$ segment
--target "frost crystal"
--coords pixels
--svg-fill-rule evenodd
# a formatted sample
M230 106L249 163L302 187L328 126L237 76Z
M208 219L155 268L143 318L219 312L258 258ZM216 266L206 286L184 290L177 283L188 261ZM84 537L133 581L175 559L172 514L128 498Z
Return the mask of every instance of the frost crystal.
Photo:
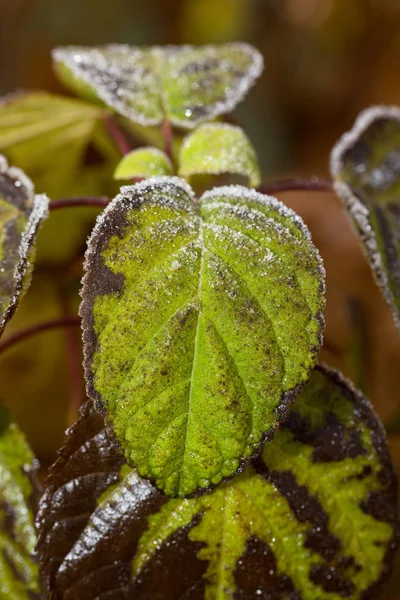
M230 111L239 103L262 72L263 64L262 56L251 46L241 43L230 43L219 46L209 45L200 47L188 46L174 46L141 48L122 45L111 45L93 48L75 47L58 48L53 51L53 58L60 77L70 86L83 93L89 91L96 94L103 102L131 120L146 126L160 124L166 116L175 125L191 129L199 123Z

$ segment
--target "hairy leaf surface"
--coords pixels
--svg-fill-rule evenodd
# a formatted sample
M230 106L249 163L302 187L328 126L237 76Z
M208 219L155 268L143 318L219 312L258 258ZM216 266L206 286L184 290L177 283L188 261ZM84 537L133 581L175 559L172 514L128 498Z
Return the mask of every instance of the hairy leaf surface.
M34 256L36 238L39 227L48 214L48 198L44 195L34 195L34 189L31 182L22 171L13 167L9 167L4 157L0 155L0 336L7 323L14 313L21 297L29 285Z
M39 577L35 554L36 534L34 523L36 512L38 496L38 487L35 477L36 463L24 437L15 424L11 423L7 411L0 405L0 596L2 600L32 600L40 597Z
M306 381L313 366L321 335L324 279L319 256L302 221L276 200L239 186L219 188L205 194L200 201L200 216L196 210L191 189L179 178L156 178L122 189L122 193L107 207L89 239L81 308L88 394L106 414L128 462L168 494L183 496L218 483L232 474L260 448L263 441L271 438L278 423L283 417L300 384Z
M340 600L344 598L376 600L380 597L381 585L390 572L396 543L396 482L383 431L369 403L338 375L318 366L294 404L289 419L282 425L273 441L265 446L263 453L246 471L203 496L189 499L169 499L126 465L115 443L107 436L102 418L87 404L78 423L70 430L68 443L54 467L41 505L39 549L42 573L56 600L79 600L85 598L155 600L232 600L263 598L271 600Z
M343 200L358 234L377 281L392 311L396 325L400 330L400 109L392 107L373 107L360 114L352 130L343 136L334 149L331 158L331 171L335 181L335 189Z
M170 160L166 154L157 148L149 147L144 147L133 151L125 155L117 166L114 176L115 179L119 180L123 179L146 178L157 176L171 175L173 172L173 167Z
M147 126L160 124L166 117L175 125L186 128L192 128L200 122L230 111L240 102L262 71L263 63L261 55L251 46L241 43L230 43L222 45L192 46L174 46L141 48L124 45L112 45L101 47L67 47L55 49L53 55L56 71L65 83L81 94L99 98L106 104L131 120Z
M260 173L257 158L253 146L244 131L239 127L222 123L203 124L194 132L186 137L181 147L179 174L183 176L189 176L197 174L212 174L231 173L247 177L251 186L256 188L260 183Z

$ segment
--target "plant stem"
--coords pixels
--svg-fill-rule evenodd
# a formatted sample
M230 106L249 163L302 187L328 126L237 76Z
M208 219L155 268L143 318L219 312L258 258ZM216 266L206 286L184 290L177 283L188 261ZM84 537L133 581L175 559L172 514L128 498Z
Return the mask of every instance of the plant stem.
M113 116L109 115L105 119L107 130L119 149L122 155L128 154L131 150L130 146L121 127L117 123Z
M0 343L0 354L15 345L15 344L41 332L53 329L65 327L73 327L80 326L81 321L80 317L69 316L40 323L33 325L11 335L5 340Z
M104 196L94 197L87 196L89 197L78 197L64 198L60 199L50 202L49 207L50 211L56 210L64 208L78 207L89 206L100 207L104 208L109 203L110 199Z
M85 399L85 395L83 383L83 377L80 339L77 335L77 331L72 327L66 327L64 331L66 347L66 358L69 390L68 411L68 425L73 424L77 419L79 415L79 409ZM73 317L70 312L67 298L65 292L65 286L61 286L60 291L60 301L64 319Z
M317 177L313 177L308 179L297 178L291 179L279 180L274 182L266 183L259 187L258 191L265 194L270 194L279 192L298 191L333 192L333 186L330 181L322 180Z
M165 153L168 157L173 164L172 141L173 137L172 128L170 121L166 118L164 118L161 129L162 134L164 142L164 149Z

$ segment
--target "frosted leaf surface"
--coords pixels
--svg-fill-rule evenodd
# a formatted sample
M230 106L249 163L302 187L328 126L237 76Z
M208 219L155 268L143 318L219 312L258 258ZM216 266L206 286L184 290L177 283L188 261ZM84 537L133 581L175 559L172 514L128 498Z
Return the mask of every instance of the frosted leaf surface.
M331 170L335 183L335 189L344 202L377 281L392 311L396 325L400 330L400 108L382 106L369 108L360 114L352 130L344 135L332 151L331 160Z
M277 600L344 600L375 600L381 597L382 585L390 573L397 543L396 480L383 430L370 404L337 374L318 366L296 400L289 417L260 456L245 471L205 495L188 499L169 499L125 464L116 444L106 433L102 417L87 403L77 424L70 430L67 445L52 470L40 509L40 536L38 548L44 581L59 600L84 600L90 598L129 600L221 600L266 598Z
M319 256L301 219L277 201L240 186L220 188L204 195L200 202L200 216L196 212L191 189L182 179L165 177L151 179L123 189L106 209L97 224L88 243L81 304L87 390L99 409L104 411L128 462L168 494L183 496L218 483L233 474L270 439L301 384L307 380L321 342L324 276Z
M140 178L147 178L157 176L171 175L173 172L173 167L170 160L166 154L157 148L147 147L142 147L125 155L120 162L115 171L114 178L118 180Z
M101 99L104 103L131 120L147 126L160 124L166 116L174 125L190 129L199 123L230 111L239 103L261 73L263 66L262 56L251 46L241 43L228 43L221 45L191 46L173 46L140 48L123 45L110 45L102 47L67 47L54 49L53 55L56 71L65 83L80 93Z
M48 214L48 198L43 195L34 195L33 185L27 176L19 169L8 166L6 159L0 155L0 336L8 321L13 316L21 297L29 285L34 256L34 247L38 230L41 224Z
M247 177L251 186L256 188L260 183L260 173L255 152L248 137L240 127L218 123L202 124L195 132L186 137L181 147L179 174L183 176L190 176L196 174L212 174L231 173Z
M34 523L36 514L39 491L35 473L38 466L21 432L11 420L7 412L0 404L0 599L5 600L39 600L40 594L38 567L35 554L36 534Z

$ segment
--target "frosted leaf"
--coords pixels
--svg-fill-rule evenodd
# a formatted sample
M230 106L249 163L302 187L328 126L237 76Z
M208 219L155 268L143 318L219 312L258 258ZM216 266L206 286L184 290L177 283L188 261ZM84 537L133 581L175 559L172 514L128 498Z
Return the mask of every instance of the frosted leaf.
M292 408L291 413L259 457L242 473L206 494L188 499L168 498L124 463L116 442L107 435L103 418L94 411L90 401L83 407L79 421L69 431L67 444L53 468L41 503L39 551L43 581L59 600L84 600L88 598L106 598L122 600L200 600L264 599L342 600L348 598L363 600L380 598L383 584L390 574L397 545L396 479L383 430L369 402L338 374L317 366Z
M4 330L6 325L13 315L17 307L21 297L29 286L34 256L34 247L38 230L41 224L48 214L48 198L44 195L35 195L32 183L22 171L14 167L9 167L5 158L0 155L0 335Z
M352 130L341 138L333 150L331 156L331 172L335 182L335 189L344 202L376 279L392 311L396 325L400 330L400 108L379 106L369 108L360 114Z
M173 167L170 160L166 154L157 148L149 147L142 147L125 155L117 166L114 176L117 180L123 180L138 178L149 178L155 176L160 176L171 175L173 172Z
M196 174L211 174L232 173L247 177L251 186L256 188L260 183L260 175L257 157L249 139L241 128L229 124L213 123L202 125L194 132L186 137L181 147L179 174L183 176L190 176Z
M23 435L16 425L11 422L8 412L0 404L0 599L5 600L38 600L43 597L40 592L39 574L35 551L36 541L35 520L40 490L36 478L36 470L38 465Z
M101 99L104 103L134 122L147 126L160 124L166 116L174 125L186 128L193 128L199 123L230 111L239 103L261 73L263 66L262 56L251 46L241 43L228 43L223 45L189 46L173 46L141 48L124 45L110 45L102 47L71 47L57 48L52 52L57 72L65 83L80 93Z
M264 441L271 438L302 383L307 380L321 342L324 276L319 256L301 219L276 200L240 186L220 188L200 198L200 216L196 212L191 189L182 179L163 177L124 187L100 217L88 243L81 304L87 390L99 409L104 411L129 464L137 466L140 474L151 479L168 494L184 496L202 488L207 488L232 475L260 450Z

